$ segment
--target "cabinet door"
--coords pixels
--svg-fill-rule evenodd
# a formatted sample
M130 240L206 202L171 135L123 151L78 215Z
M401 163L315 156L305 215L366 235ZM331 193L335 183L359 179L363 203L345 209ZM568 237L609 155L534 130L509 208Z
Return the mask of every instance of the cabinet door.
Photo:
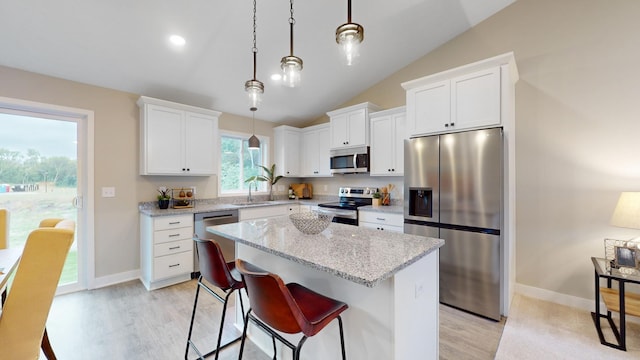
M450 123L450 112L451 106L450 99L451 95L450 90L450 79L440 82L413 89L407 92L407 111L409 131L410 136L420 135L438 132L444 130L446 126Z
M218 128L218 119L207 115L187 112L185 122L185 170L187 174L194 175L211 175L216 173L218 153L218 138L217 134Z
M325 176L331 176L330 169L330 135L329 126L322 128L317 131L318 151L318 175Z
M394 146L393 127L392 116L387 116L372 118L371 123L371 147L370 152L371 154L370 175L389 175L393 167L394 151Z
M347 124L348 126L348 137L347 144L349 147L358 146L364 146L368 144L367 139L367 120L368 122L366 109L360 109L347 114L348 120Z
M393 164L392 171L393 175L398 176L404 176L404 140L407 138L406 133L406 113L394 115L393 120L393 131L394 129L393 135L394 139L393 148Z
M451 81L452 101L452 105L451 122L456 130L497 125L501 123L500 109L501 105L500 68L497 67L489 69L455 78Z
M284 156L285 160L283 170L284 176L293 177L298 176L300 172L300 135L298 132L287 130L285 130L284 135L285 147L285 151Z
M141 149L143 159L141 159L142 163L147 165L141 169L141 174L182 174L182 170L184 158L184 147L183 118L184 112L182 111L155 105L145 105L144 130L143 128L147 148Z
M343 148L348 146L348 133L349 129L348 122L348 118L347 114L342 114L331 117L330 121L331 143L331 148Z
M301 172L301 176L317 176L319 172L319 165L318 161L319 157L318 152L319 144L318 133L317 129L316 130L303 132L302 137L302 157L300 162Z

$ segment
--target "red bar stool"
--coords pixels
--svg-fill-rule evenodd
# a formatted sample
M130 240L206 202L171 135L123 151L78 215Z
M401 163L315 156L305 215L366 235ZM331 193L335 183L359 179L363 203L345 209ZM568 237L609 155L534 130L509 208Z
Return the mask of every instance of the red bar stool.
M219 351L224 348L238 341L241 337L235 339L221 346L221 341L228 301L232 293L236 290L242 289L245 285L241 279L241 275L236 271L234 262L226 262L219 245L215 240L205 239L194 238L199 261L201 275L199 276L189 331L185 354L185 360L187 359L190 346L199 355L198 359L202 359L215 353L215 359L218 359ZM222 317L220 321L219 331L216 348L209 352L203 355L191 340L192 333L200 289L204 289L218 300L223 303ZM225 293L224 299L217 293L212 290L203 280L203 278L210 284L219 288ZM244 307L242 301L242 297L239 297L242 312L244 315Z
M334 319L338 318L342 355L342 359L346 360L342 319L339 315L348 308L347 304L322 295L296 283L285 284L278 275L264 271L256 266L240 259L236 259L236 268L242 275L250 302L250 308L245 316L242 340L238 360L242 359L243 351L249 319L271 335L274 347L274 359L276 359L275 348L275 337L292 350L294 360L299 360L301 349L307 338L317 334ZM293 344L272 329L291 334L304 333L297 346ZM252 314L252 310L261 319L257 318Z

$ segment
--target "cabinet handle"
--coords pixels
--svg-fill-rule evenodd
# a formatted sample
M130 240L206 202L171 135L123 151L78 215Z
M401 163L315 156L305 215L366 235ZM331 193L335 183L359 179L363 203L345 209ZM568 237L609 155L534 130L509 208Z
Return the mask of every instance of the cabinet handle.
M178 264L169 265L170 268L180 266L180 263L176 263Z
M395 172L395 169L391 169L392 172Z
M182 167L182 171L185 171L187 169L183 168Z
M447 123L446 122L445 127L449 127L449 123Z
M176 225L182 223L179 221L175 221L177 222L170 222L169 225Z
M386 221L386 219L385 218L381 218L377 217L376 219L379 221Z
M181 246L176 246L174 247L170 247L169 250L173 250L181 248L179 247Z
M180 236L180 234L170 234L169 237L175 237Z

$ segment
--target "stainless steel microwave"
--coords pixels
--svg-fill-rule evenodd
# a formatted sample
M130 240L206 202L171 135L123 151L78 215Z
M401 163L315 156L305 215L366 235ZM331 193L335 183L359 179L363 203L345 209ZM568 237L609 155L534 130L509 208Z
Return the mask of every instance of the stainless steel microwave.
M354 148L331 150L330 153L330 166L331 174L343 174L364 173L368 173L370 169L369 160L369 147L367 146Z

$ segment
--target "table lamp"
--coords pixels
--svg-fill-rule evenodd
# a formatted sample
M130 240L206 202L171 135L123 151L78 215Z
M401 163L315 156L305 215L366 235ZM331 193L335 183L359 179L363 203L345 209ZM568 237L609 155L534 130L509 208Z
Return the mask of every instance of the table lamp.
M631 228L636 229L640 229L640 192L622 192L619 199L611 219L611 225L619 227ZM640 237L636 237L634 240L639 241Z

